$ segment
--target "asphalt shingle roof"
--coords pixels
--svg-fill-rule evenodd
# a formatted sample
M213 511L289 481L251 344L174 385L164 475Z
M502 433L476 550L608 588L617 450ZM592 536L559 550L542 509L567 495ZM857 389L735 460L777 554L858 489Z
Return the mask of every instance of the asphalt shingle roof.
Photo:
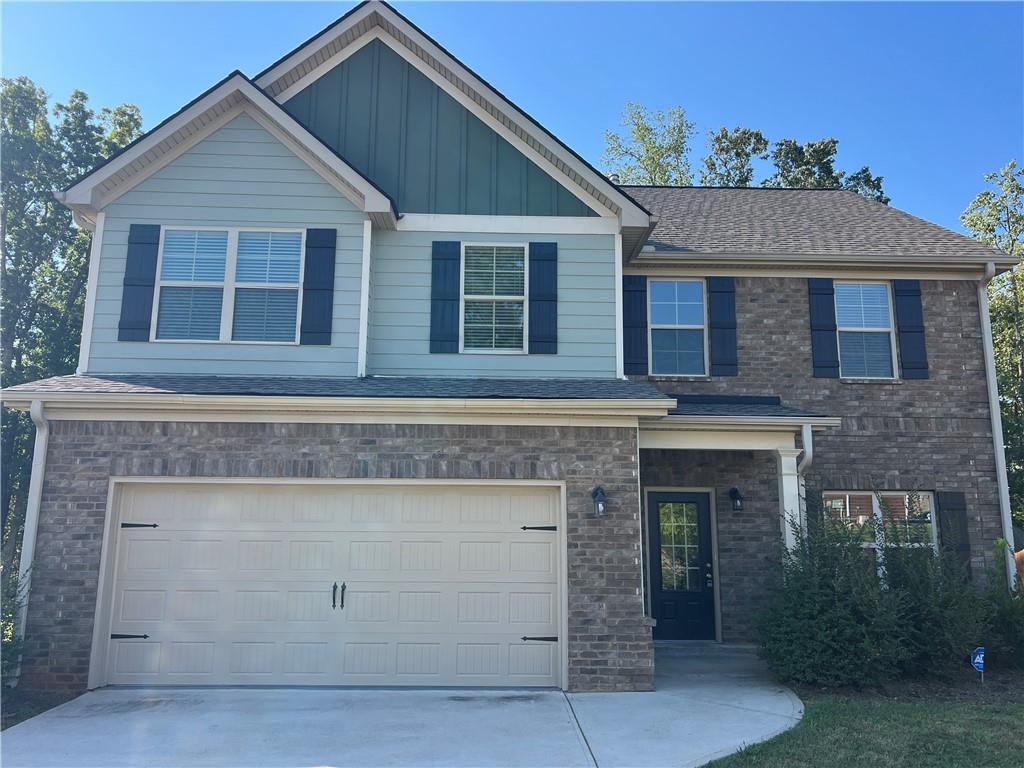
M715 254L762 254L766 255L955 258L975 260L1007 259L1004 253L935 224L845 190L825 189L734 188L625 186L626 191L660 218L649 242L658 251Z
M181 375L112 375L75 375L55 377L6 388L5 393L16 394L20 392L104 394L184 394L325 397L436 398L469 399L588 399L656 400L668 397L650 384L620 379L510 379L411 377L374 377L360 378Z
M727 396L705 395L673 395L677 400L677 407L669 410L669 415L708 416L740 416L794 418L817 418L823 415L796 408L783 405L779 397L771 396Z

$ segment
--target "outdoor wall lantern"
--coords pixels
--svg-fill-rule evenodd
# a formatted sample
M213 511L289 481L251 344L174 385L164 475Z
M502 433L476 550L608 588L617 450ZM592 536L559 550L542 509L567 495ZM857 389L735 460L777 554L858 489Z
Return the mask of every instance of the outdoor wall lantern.
M594 512L596 516L604 516L605 512L607 497L602 487L598 486L592 492L592 498L594 505Z
M743 502L744 498L737 487L733 487L728 490L728 495L732 502L732 509L735 511L741 511L743 508Z

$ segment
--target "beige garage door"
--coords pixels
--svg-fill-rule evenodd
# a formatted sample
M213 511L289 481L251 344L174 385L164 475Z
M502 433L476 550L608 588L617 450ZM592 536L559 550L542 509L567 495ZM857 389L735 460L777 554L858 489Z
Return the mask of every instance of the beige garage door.
M110 637L104 657L104 682L111 684L559 686L559 546L557 489L515 486L377 485L204 485L141 484L124 486L119 495L116 552L109 601Z

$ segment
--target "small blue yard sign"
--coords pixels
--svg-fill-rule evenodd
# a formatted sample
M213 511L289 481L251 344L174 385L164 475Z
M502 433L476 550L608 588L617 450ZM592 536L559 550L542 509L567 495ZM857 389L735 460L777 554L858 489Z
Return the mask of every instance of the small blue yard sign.
M971 664L976 671L983 673L984 671L984 659L985 651L984 647L978 647L971 653Z

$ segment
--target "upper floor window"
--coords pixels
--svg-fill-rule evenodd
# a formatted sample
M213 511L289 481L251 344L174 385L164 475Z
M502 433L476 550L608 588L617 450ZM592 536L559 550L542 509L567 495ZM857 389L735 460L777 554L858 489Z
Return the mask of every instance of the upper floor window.
M462 316L462 351L525 352L526 290L526 247L519 245L467 245L463 245Z
M834 287L836 318L841 378L894 378L895 343L889 287L887 283L844 283L836 282Z
M703 280L651 280L648 285L650 342L650 373L657 375L706 375L706 337L705 284Z
M213 230L164 228L157 288L155 340L170 340L296 343L300 313L303 235L300 231Z

